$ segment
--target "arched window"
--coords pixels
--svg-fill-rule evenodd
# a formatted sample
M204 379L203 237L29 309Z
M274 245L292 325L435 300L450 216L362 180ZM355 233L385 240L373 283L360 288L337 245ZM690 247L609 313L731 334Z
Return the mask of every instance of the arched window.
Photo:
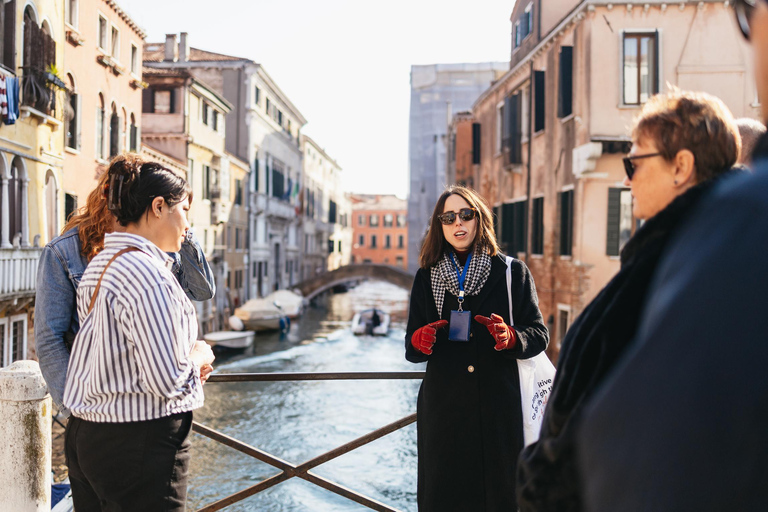
M99 94L99 97L97 105L96 118L96 154L99 159L104 159L104 136L105 114L105 102L102 94Z
M130 116L130 142L129 147L131 152L138 152L138 127L136 123L136 119L133 113Z
M11 166L10 179L8 183L8 192L9 236L10 242L14 243L18 238L20 241L23 230L22 218L23 204L23 181L26 176L24 170L20 157L15 157Z
M121 117L120 119L121 123L120 144L122 148L126 151L128 151L130 147L129 134L128 122L129 120L124 106L121 110Z
M120 146L119 142L120 136L119 118L116 105L112 102L111 110L111 114L109 126L109 155L110 159L118 154L120 150L119 146Z
M66 142L66 146L71 149L80 150L80 136L79 132L80 122L79 118L80 114L79 103L79 95L77 91L75 80L72 74L67 74L68 85L70 89L70 94L69 98L71 111L71 117L67 123Z
M58 221L58 193L56 179L52 171L48 170L46 174L45 191L46 218L48 241L50 241L57 236L59 230Z

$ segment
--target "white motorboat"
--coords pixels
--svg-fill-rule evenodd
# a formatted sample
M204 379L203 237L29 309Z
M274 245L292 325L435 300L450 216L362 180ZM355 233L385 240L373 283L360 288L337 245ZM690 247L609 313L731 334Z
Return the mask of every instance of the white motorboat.
M262 299L269 302L269 303L277 305L285 315L292 319L294 319L300 316L302 312L304 300L303 296L290 290L278 290L266 296Z
M221 348L231 350L244 350L252 345L254 341L254 331L216 331L205 334L203 339L215 348Z
M260 299L252 299L248 301L239 308L235 308L234 316L241 320L245 329L258 332L263 331L274 330L287 331L290 326L290 320L280 306L272 301L267 301L265 297Z
M357 312L353 317L351 326L353 334L370 335L385 335L388 333L390 321L390 314L378 309L375 308Z

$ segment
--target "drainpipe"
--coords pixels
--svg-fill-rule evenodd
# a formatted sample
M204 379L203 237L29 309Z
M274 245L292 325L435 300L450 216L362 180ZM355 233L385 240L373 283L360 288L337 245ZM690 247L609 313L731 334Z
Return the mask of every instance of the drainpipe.
M526 198L527 226L531 226L531 183L532 165L531 161L532 157L533 112L534 75L533 57L529 63L529 93L528 98L529 102L528 109L528 140L527 163L527 187ZM526 243L526 264L530 264L531 243ZM529 228L527 235L532 232Z

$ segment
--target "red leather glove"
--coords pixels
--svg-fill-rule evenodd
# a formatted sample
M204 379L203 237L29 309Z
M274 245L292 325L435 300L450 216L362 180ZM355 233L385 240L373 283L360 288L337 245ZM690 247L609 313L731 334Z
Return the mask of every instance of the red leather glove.
M449 324L447 320L440 320L439 321L433 322L416 330L412 336L411 341L412 345L419 351L427 355L432 354L432 347L436 340L436 330Z
M490 333L496 341L495 350L500 351L506 349L510 349L514 347L516 343L516 334L514 330L504 322L503 318L496 314L491 314L490 318L479 315L475 315L474 319L487 327Z

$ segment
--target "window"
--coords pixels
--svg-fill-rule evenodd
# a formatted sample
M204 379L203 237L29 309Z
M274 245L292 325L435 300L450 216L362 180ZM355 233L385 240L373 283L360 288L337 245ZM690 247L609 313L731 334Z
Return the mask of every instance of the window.
M27 318L26 314L11 316L13 317L0 319L0 357L2 357L2 366L7 366L16 361L26 359L27 345Z
M472 164L480 164L480 157L481 131L481 123L472 123Z
M136 119L133 113L130 116L130 126L129 143L129 147L130 151L134 152L138 152L138 127L136 124Z
M203 100L201 110L201 112L202 123L208 126L209 122L210 110L210 106L205 102Z
M79 4L79 0L68 0L67 5L67 23L74 28L78 28Z
M376 235L371 235L371 242L370 247L372 248L376 248L377 246L377 239Z
M107 37L108 37L107 31L108 25L107 19L103 16L99 14L98 19L98 38L97 42L100 49L107 53L108 43Z
M533 22L533 4L529 3L520 17L515 23L515 48L519 47L523 40L532 32Z
M558 117L563 118L572 114L573 78L573 46L562 46L560 54L559 69L558 107Z
M202 198L210 200L212 194L211 171L210 166L206 165L202 165L202 177L201 175L202 182Z
M403 268L405 268L404 264L404 260L403 256L396 256L396 266Z
M65 222L69 220L70 216L77 210L77 196L69 193L65 193L65 211L64 209L65 217Z
M378 227L379 225L379 215L377 214L371 214L369 218L369 225L372 227Z
M560 243L559 254L562 256L572 256L573 226L573 202L574 190L559 192L560 222Z
M520 201L513 203L502 204L502 223L501 221L502 235L501 240L506 252L513 255L519 252L525 252L527 244L527 228L526 201Z
M7 1L3 6L0 2L0 27L2 31L0 38L0 64L15 73L16 36L16 0Z
M627 105L639 105L646 102L652 95L658 92L658 32L636 34L628 33L623 35L623 103Z
M253 182L253 192L259 192L259 187L260 179L259 174L260 168L258 156L254 159L253 174L254 179Z
M69 98L72 111L72 116L67 123L67 130L65 138L66 147L77 150L80 150L79 131L79 94L77 94L74 78L71 74L67 75L71 91L73 91Z
M533 254L542 255L544 251L544 229L543 218L544 214L543 210L544 198L541 197L533 199L532 210L532 235L531 239L532 247L531 249Z
M565 338L570 321L570 309L568 306L558 305L557 333L557 344L558 350L560 349L562 342Z
M213 109L212 114L213 112L212 123L212 127L214 131L218 131L219 117L219 113L217 110Z
M154 99L152 112L162 114L173 113L173 90L153 90Z
M120 151L120 146L119 142L120 136L120 122L116 106L113 102L109 126L109 157L111 158L117 155Z
M503 126L502 130L504 161L505 165L516 164L522 163L522 150L521 146L522 136L522 92L518 93L508 97L504 100L503 115Z
M135 75L139 75L139 62L138 49L136 45L132 43L131 46L130 69L131 73Z
M283 113L279 110L277 110L277 121L280 126L283 126Z
M269 115L270 115L270 111L271 105L269 98L266 98L265 109L266 114Z
M633 220L632 211L632 198L630 189L620 188L609 188L608 195L607 227L606 248L606 254L610 256L618 256L626 243L632 235Z
M240 228L235 228L235 249L240 251L241 247L241 232Z
M283 173L283 169L281 165L277 164L277 162L273 162L272 173L272 196L278 198L283 199L285 195L285 178Z
M398 248L404 248L404 236L402 235L398 235Z
M236 181L235 179L235 195L234 204L237 205L242 205L242 195L243 197L242 191L243 193L242 186L242 180L237 179Z
M545 130L545 117L546 113L545 106L545 99L546 95L545 90L545 71L534 71L534 132Z
M397 217L397 227L405 227L407 223L405 214L398 214Z
M116 60L119 60L119 51L120 47L119 30L114 26L112 26L111 31L111 44L110 48L112 57Z
M495 150L495 154L500 154L502 150L503 140L504 139L503 132L507 132L506 131L504 120L504 102L500 102L496 108L496 133Z
M394 216L391 214L385 214L383 218L383 226L386 227L392 227L394 222Z
M259 105L260 103L260 91L259 87L254 87L254 104Z
M515 33L514 44L515 48L519 47L522 41L522 38L521 21L519 20L515 22L514 27L514 35Z
M359 226L364 226L366 225L365 220L366 219L365 215L360 214L359 216L358 214L358 222L357 222Z
M329 238L327 245L329 254L334 252L335 244L334 240L330 239Z
M358 238L358 246L360 247L364 247L365 243L364 242L365 238L364 235L360 234Z
M21 158L16 156L11 165L11 175L7 185L8 191L9 234L9 240L12 244L18 235L22 235L24 230L24 226L22 222L23 213L27 206L25 196L23 193L23 181L26 174Z
M338 247L337 251L338 253L342 253L342 242L340 239L338 242Z
M384 248L388 249L391 248L391 236L389 235L385 235L385 243Z
M335 224L337 221L337 204L332 200L329 201L329 205L328 222L331 224Z
M100 93L97 107L96 118L96 156L100 159L104 160L104 139L105 117L105 106L103 97Z

